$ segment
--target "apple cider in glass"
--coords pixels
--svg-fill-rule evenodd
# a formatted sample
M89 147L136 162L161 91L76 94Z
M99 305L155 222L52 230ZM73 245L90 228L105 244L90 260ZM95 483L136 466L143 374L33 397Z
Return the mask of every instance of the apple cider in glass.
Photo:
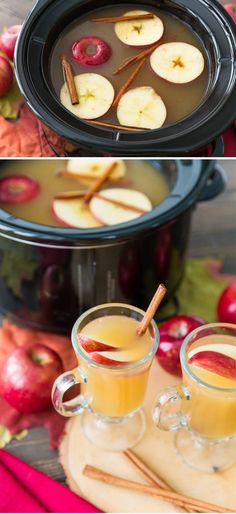
M224 438L236 434L236 401L235 397L236 385L236 351L235 336L224 334L208 334L196 341L192 346L188 354L188 364L191 374L187 374L183 369L183 381L190 395L190 400L183 400L183 410L189 417L189 427L195 432L199 433L208 438Z
M142 363L151 351L153 346L153 338L149 330L142 336L138 336L137 333L139 322L135 318L118 315L110 315L98 318L91 321L84 327L78 335L78 343L83 350L83 336L87 336L89 342L98 341L107 346L107 350L105 349L95 355L96 352L89 353L90 363L82 359L79 361L80 366L87 378L87 383L82 387L91 401L90 406L93 411L103 416L116 417L122 417L137 410L143 402L147 386L148 376L151 360ZM104 368L91 366L93 359L96 363L106 366ZM133 364L140 362L139 366L131 372ZM123 365L122 369L118 368Z
M118 6L99 9L78 19L66 27L56 42L52 51L50 68L52 87L63 106L79 118L92 122L96 120L121 126L142 129L155 129L177 122L190 114L199 106L207 91L209 80L209 72L208 59L202 41L190 26L164 10L153 7L149 8L130 4L122 7ZM77 104L72 104L62 67L62 55L66 58L72 67L75 85L79 99ZM134 16L138 19L114 23L94 21L102 18ZM122 70L118 71L126 61L140 54L146 50L150 53L145 55L143 65L139 59ZM140 69L117 103L116 98L124 85L140 64ZM143 15L153 15L152 19L139 19Z

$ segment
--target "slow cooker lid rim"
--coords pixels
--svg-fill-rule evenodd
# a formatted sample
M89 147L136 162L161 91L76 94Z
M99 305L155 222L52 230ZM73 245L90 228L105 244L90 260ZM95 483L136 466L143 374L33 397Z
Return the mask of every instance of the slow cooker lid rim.
M160 204L147 215L141 217L131 222L120 224L114 231L114 226L86 230L86 234L82 229L73 229L57 227L50 227L36 224L15 218L19 223L0 220L0 236L2 231L13 236L17 235L21 239L26 238L30 241L37 241L58 242L68 244L68 240L72 245L78 245L78 238L82 243L98 241L108 243L116 242L123 238L132 237L136 237L144 232L153 231L171 221L193 206L198 200L199 196L207 181L214 166L214 160L208 161L206 160L201 162L197 160L187 161L182 160L175 163L177 172L177 187L173 188L171 194ZM185 173L190 171L186 168L191 166L191 178L195 179L187 195L183 195L186 178ZM156 216L156 211L160 208L162 212ZM205 163L207 169L202 169ZM2 211L6 217L8 213ZM150 162L155 162L159 162L151 160Z
M182 149L182 145L179 149L178 145L184 144L184 142L178 141L173 145L178 148L179 151L191 151L200 146L203 144L208 144L206 143L211 142L210 137L208 141L205 139L199 143L194 144L195 139L194 135L192 138L191 147L189 146L186 150L186 144ZM103 144L103 142L101 137L99 136L93 135L94 140L98 139L97 140L101 146L104 145L104 150L110 143L110 146L115 143L117 146L118 141L111 140L109 141L105 140ZM58 124L58 120L56 120L52 115L53 120L51 120L48 124L50 127L55 128L55 127L54 123ZM122 146L127 146L129 150L132 145L132 142L127 142L122 140L121 143ZM71 127L69 127L66 136L69 139L73 139L73 136L71 132ZM218 129L218 131L216 130L214 134L212 134L212 137L215 137L219 135L222 129ZM217 5L211 1L211 4L213 4L215 10L222 13L219 9L219 5ZM42 118L43 120L44 116L44 109L41 115L34 109L34 112ZM225 118L225 123L223 124L227 127L230 121L228 115L227 117L227 121ZM88 142L84 139L83 138L83 134L79 134L82 141L86 144ZM59 129L61 128L57 126L57 131L63 135L65 135L65 133ZM230 109L229 112L229 116L232 116L232 120L234 118L234 114L232 113L232 109ZM139 141L139 144L142 145L146 144L146 141ZM206 0L200 0L203 5L206 3ZM213 121L212 119L212 124L210 124L214 126L216 125L215 120ZM28 19L29 21L33 15L32 12ZM210 126L209 129L209 133L212 133L212 131ZM153 144L157 145L157 140L156 142L154 139ZM185 134L181 136L183 140L185 138ZM98 130L102 133L104 134L106 132ZM168 142L170 139L168 135L168 137ZM173 149L173 153L175 151L174 147ZM31 101L30 103L30 104L32 108ZM174 134L172 137L175 138ZM231 97L231 101L232 103L232 99ZM165 147L165 143L164 141L164 145ZM72 130L75 131L75 129Z

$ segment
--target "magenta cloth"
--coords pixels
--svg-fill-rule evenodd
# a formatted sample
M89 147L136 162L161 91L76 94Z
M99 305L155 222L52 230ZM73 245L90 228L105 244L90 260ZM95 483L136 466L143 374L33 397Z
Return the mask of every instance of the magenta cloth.
M21 513L36 512L79 513L97 513L101 511L65 487L39 471L30 466L4 450L0 450L0 512L5 512L10 513L17 512Z

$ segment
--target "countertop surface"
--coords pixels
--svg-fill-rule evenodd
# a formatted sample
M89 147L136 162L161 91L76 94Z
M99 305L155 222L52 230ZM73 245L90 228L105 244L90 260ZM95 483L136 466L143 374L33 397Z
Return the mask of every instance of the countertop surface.
M235 228L236 212L236 161L218 161L224 167L228 181L225 192L215 199L208 202L198 204L194 214L190 241L189 252L190 256L197 257L202 257L209 256L222 258L224 262L223 267L224 271L236 275L236 232ZM63 483L65 479L63 471L58 461L57 452L50 449L46 430L42 428L37 428L29 431L28 436L23 440L19 442L15 441L8 446L8 450L37 468Z

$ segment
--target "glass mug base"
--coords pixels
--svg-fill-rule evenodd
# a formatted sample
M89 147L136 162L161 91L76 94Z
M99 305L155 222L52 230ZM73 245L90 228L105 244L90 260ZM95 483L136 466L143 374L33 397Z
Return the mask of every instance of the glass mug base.
M112 418L100 416L87 409L82 415L81 424L81 429L86 438L94 445L106 451L119 452L123 451L136 445L142 438L146 429L146 425L145 416L142 410L139 410L123 418Z
M236 437L234 436L222 439L215 440L210 440L200 437L188 428L182 428L177 431L175 438L175 447L178 454L184 463L196 470L208 473L216 473L224 470L235 464L236 460Z

